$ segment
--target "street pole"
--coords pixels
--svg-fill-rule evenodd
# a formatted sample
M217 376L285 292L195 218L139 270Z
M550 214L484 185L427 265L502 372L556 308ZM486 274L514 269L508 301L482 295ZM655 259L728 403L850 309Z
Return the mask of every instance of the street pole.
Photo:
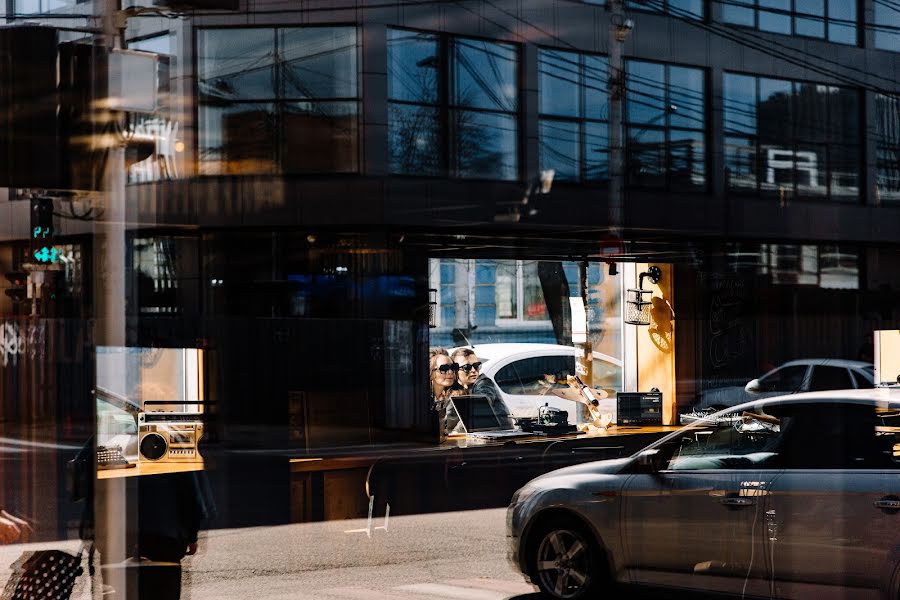
M625 18L624 0L608 0L607 8L610 12L608 57L609 65L608 91L609 95L609 222L610 238L620 239L624 215L624 155L623 106L625 91L625 75L623 53L623 44L633 25L631 21Z

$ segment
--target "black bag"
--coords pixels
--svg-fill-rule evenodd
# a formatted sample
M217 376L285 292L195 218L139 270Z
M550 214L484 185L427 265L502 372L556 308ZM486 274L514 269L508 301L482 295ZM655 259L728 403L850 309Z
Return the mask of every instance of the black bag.
M20 559L19 564L14 566L11 582L15 580L15 586L10 600L69 600L77 579L83 572L81 565L81 553L74 555L58 550L41 550L25 555Z

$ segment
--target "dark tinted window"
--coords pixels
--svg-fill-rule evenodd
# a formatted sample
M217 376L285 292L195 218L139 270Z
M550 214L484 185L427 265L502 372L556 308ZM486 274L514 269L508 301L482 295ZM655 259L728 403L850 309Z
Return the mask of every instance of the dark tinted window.
M783 419L789 422L785 432L785 443L780 454L785 468L804 469L856 469L879 468L893 465L893 453L896 440L885 436L884 420L871 405L810 404L784 407Z
M806 365L796 365L779 369L767 376L760 379L760 383L765 391L782 391L789 392L800 391L808 368Z
M575 373L575 361L574 356L543 356L523 359L510 364L499 370L496 379L499 386L505 393L512 394L538 395L546 392L555 387L568 387L565 381L566 376Z
M842 367L815 366L813 370L810 387L810 391L816 391L842 389L846 389L854 387L854 386L847 369Z

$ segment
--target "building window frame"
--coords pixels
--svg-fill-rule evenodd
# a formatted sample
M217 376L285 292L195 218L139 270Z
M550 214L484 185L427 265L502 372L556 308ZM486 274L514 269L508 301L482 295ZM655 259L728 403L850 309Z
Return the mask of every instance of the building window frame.
M900 96L888 94L876 94L875 100L876 104L875 153L876 172L875 191L877 204L888 203L894 204L900 202L900 159Z
M708 4L707 0L697 0L699 7L699 13L681 7L673 6L674 0L654 0L655 6L648 6L645 2L641 2L633 0L626 1L626 10L631 11L635 11L648 12L658 14L669 14L681 18L702 21L706 21L708 13Z
M512 42L449 34L398 27L389 27L387 35L388 75L387 103L389 112L388 139L389 173L399 176L413 176L448 177L470 180L487 180L520 181L522 168L521 131L522 52L520 45ZM513 66L511 107L486 107L460 101L457 97L456 81L460 62L457 52L468 43L490 45L510 52ZM419 37L436 45L434 60L438 65L425 65L439 70L434 83L433 101L403 99L400 94L392 92L392 36L400 36L405 34ZM498 173L479 173L478 169L466 164L461 149L460 121L465 117L488 120L496 119L498 124L512 125L513 149L505 155L512 163L503 165ZM394 122L402 107L434 113L435 119L432 142L437 160L425 169L400 165L394 154L392 139L395 130L402 137L402 129L393 130ZM471 127L471 131L482 131L483 127ZM511 131L500 125L496 131Z
M609 183L609 128L608 81L608 61L605 55L560 50L556 48L538 47L539 99L538 121L541 170L555 169L555 180L592 183ZM545 73L542 69L546 59L566 60L577 59L577 64L571 64L578 69L577 81L573 82L578 88L578 96L576 114L568 114L550 109L545 103L545 91L543 83ZM560 165L546 158L546 153L552 150L545 142L545 127L552 124L559 126L564 124L575 128L575 138L578 151L576 159L575 173L571 175L560 169ZM605 100L605 115L590 115L588 107L589 79L595 79ZM594 137L603 141L599 150L594 152L602 158L597 161L589 161L589 139ZM588 71L600 67L600 72L591 77ZM588 135L589 128L600 132L599 136ZM597 67L586 64L590 60L596 61ZM547 78L560 78L548 71Z
M739 148L751 148L750 159L739 164L752 172L755 179L753 187L733 185L730 177L726 175L726 191L733 195L777 196L782 203L795 198L811 201L851 204L863 202L864 196L864 161L860 158L863 146L862 133L863 118L861 114L862 98L859 90L854 88L799 80L762 76L758 74L726 71L723 76L724 157L726 169L739 163L729 157L737 156ZM779 130L778 134L784 141L781 156L770 155L774 148L764 149L766 135L761 132L759 111L763 82L770 86L789 85L791 92L787 118L790 122L790 131ZM800 130L809 126L796 117L802 112L796 107L801 86L813 86L827 89L825 116L820 122L825 127L820 139L805 138ZM851 92L855 97L857 111L854 141L849 141L840 134L841 129L828 119L835 114L831 98L838 91ZM844 164L836 159L842 156L855 158L856 194L836 194L837 164ZM749 102L728 99L729 79L733 78L753 78L753 100ZM811 174L825 171L824 193L800 193L799 172ZM792 171L790 188L773 181L765 183L770 171L788 170ZM821 168L817 155L815 164L809 163L808 157L817 147L824 157ZM729 107L735 102L753 107L752 112ZM751 134L748 130L750 121L754 130ZM777 186L766 190L766 185Z
M624 119L625 134L624 138L626 185L632 188L660 189L703 193L709 189L710 155L708 106L709 74L706 68L690 65L633 59L625 59L625 75L626 85ZM641 163L636 158L637 149L632 132L637 136L650 131L661 135L661 160L656 163L662 170L656 184L638 176L642 171L636 171ZM673 165L676 160L673 134L686 140L691 136L702 145L702 158L689 162L701 169L702 182L695 181L696 171L690 170L690 183L676 181ZM652 106L647 102L632 99L636 96L648 96L642 89L650 87L661 91L662 115L646 122L636 118L631 109L634 103ZM698 92L672 83L672 73L674 69L693 72L700 77L702 90ZM636 75L634 67L639 64L663 69L662 91L658 83ZM683 89L682 95L686 101L699 102L700 109L693 112L685 111L678 113L677 108L675 88ZM692 120L700 123L691 125Z
M731 27L745 27L767 33L827 41L845 45L860 46L860 12L855 0L822 0L822 14L804 11L798 4L799 0L783 0L789 8L779 8L762 4L760 0L730 0L722 5L722 22ZM803 28L814 22L822 22L822 36L804 32ZM833 16L839 6L852 7L853 18ZM780 30L773 26L764 26L761 22L762 17L777 19L786 27ZM853 27L853 35L841 36L837 33Z
M195 126L195 170L200 175L254 175L265 174L308 175L342 173L359 173L362 169L361 123L362 117L362 37L357 24L331 23L319 25L242 26L238 27L218 26L208 26L195 28L194 49L196 74L194 88L197 100L194 110ZM272 139L263 141L271 144L271 167L266 169L230 172L228 168L204 167L208 163L228 164L227 146L223 140L221 155L208 161L204 159L204 108L208 103L203 103L202 83L203 69L201 52L202 46L201 37L209 32L219 31L237 33L249 30L263 30L271 33L274 53L272 66L274 92L271 96L243 97L229 101L232 105L270 107L270 119L267 130ZM301 97L285 93L284 63L288 62L281 54L282 39L285 32L318 31L329 29L352 31L354 48L352 54L353 65L350 95ZM342 167L306 170L302 168L294 169L287 166L286 158L290 153L285 146L288 138L285 126L290 108L306 104L346 111L347 122L349 126L347 138L352 146L343 160L347 165Z

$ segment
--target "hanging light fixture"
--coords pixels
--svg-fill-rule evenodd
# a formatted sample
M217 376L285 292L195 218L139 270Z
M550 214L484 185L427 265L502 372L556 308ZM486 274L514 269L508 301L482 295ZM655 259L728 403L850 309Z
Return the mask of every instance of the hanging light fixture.
M632 288L626 290L625 323L634 325L649 326L650 322L650 312L652 303L650 299L652 295L652 290L643 290L643 281L646 276L654 285L658 283L662 274L660 268L656 266L650 266L647 272L644 272L639 275L639 288L636 289Z

